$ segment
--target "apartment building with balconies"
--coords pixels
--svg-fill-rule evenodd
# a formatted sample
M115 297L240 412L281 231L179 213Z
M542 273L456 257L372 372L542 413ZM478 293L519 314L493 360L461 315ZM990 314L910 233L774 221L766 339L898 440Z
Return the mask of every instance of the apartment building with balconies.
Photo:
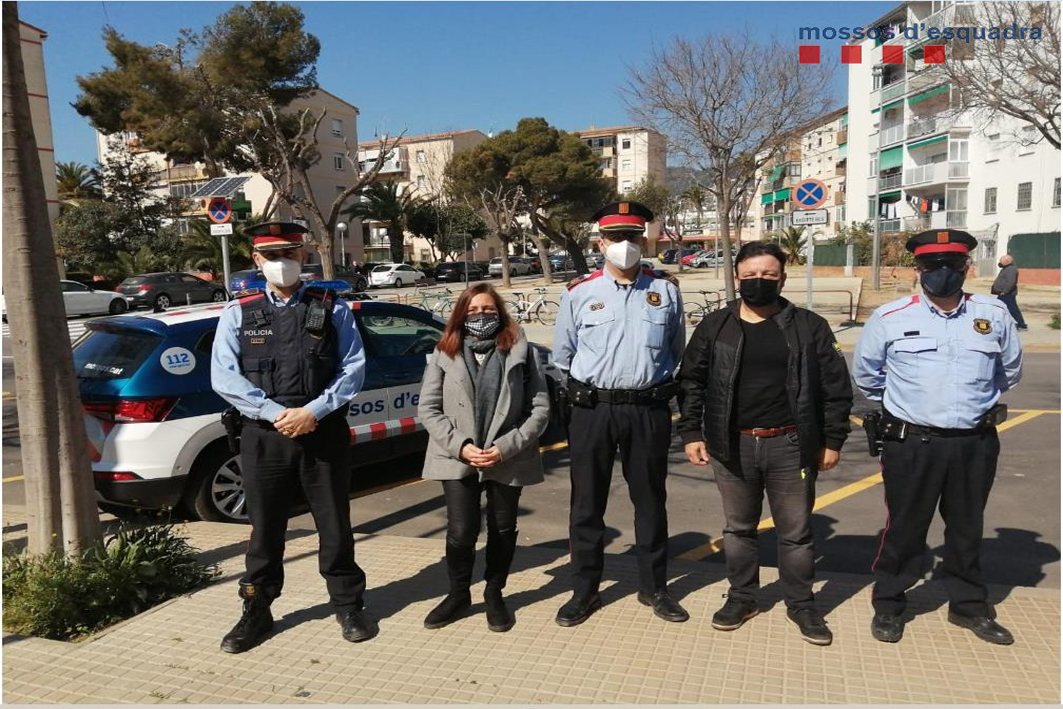
M400 193L413 195L423 199L445 199L445 169L456 153L473 147L487 139L487 135L477 129L468 129L416 136L403 136L389 152L377 177L379 181L389 180L397 182ZM390 261L390 245L385 225L367 221L367 261ZM433 250L426 240L408 234L405 239L406 260L428 262L432 260ZM360 172L370 169L378 158L383 145L382 139L360 145L357 158ZM500 254L501 244L496 238L492 237L476 244L469 252L469 260L488 260Z
M187 231L191 219L206 218L206 207L212 195L231 199L235 222L262 212L270 204L275 206L271 218L275 220L294 220L298 217L286 204L277 200L271 183L259 173L252 173L211 175L204 163L178 163L159 153L142 149L135 133L107 136L97 131L97 157L102 164L116 148L128 149L154 168L157 178L155 193L159 197L178 197L186 200L186 210L177 222L178 227ZM318 114L324 110L325 116L318 128L317 137L321 159L307 171L314 199L326 214L338 194L342 192L357 178L358 172L353 161L358 144L357 133L358 108L323 89L317 89L305 97L296 98L286 110L294 111L309 109ZM336 260L348 263L365 261L364 240L353 236L361 234L362 226L359 220L349 220L351 227L332 236Z
M1003 115L984 117L960 111L958 89L951 84L941 65L923 61L929 27L976 26L978 9L972 2L905 2L867 26L893 29L893 39L861 40L863 63L849 64L848 222L878 219L881 233L940 228L963 228L980 240L975 259L981 274L991 273L999 256L1008 252L1011 238L1060 231L1059 185L1060 177L1059 152L1042 140L1033 127ZM948 44L945 61L979 61L979 42ZM897 45L903 48L902 63L884 63L884 51ZM919 26L918 39L905 35L904 28Z

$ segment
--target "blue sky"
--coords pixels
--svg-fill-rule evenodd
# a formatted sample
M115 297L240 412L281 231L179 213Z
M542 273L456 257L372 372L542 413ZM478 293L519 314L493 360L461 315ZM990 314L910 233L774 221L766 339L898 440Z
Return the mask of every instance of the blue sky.
M322 42L317 72L321 86L360 107L359 139L371 139L376 131L414 135L472 127L487 132L512 128L521 117L541 116L564 130L627 124L631 122L618 93L630 66L642 66L654 46L665 46L677 34L691 38L712 33L735 34L749 28L755 37L775 36L792 45L795 63L798 26L862 26L896 6L896 2L299 2L306 16L306 29ZM79 94L75 78L111 65L102 43L102 27L109 23L128 38L143 44L172 43L180 28L202 29L232 4L218 2L23 2L19 3L20 19L46 30L45 57L57 160L95 163L93 129L69 106ZM844 103L845 72L839 69L835 78L836 97ZM824 61L837 59L836 42L823 44Z

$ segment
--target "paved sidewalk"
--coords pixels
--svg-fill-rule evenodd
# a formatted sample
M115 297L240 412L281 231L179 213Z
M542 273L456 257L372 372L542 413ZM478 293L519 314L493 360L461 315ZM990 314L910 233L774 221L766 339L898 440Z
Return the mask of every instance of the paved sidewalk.
M609 554L606 561L605 607L582 626L565 629L552 622L555 611L569 595L564 550L520 547L507 592L518 622L509 634L488 631L480 602L473 605L474 614L446 628L428 632L422 618L446 590L441 540L360 535L356 554L369 575L368 614L379 622L379 636L357 646L344 642L325 602L324 585L316 570L316 534L291 535L287 550L285 594L273 604L278 630L266 643L243 655L226 655L217 649L221 637L235 621L239 607L236 591L247 527L198 522L186 527L193 543L224 569L221 580L205 590L173 601L78 644L4 636L3 701L9 703L427 703L1059 703L1060 607L1058 589L992 588L1001 620L1019 639L1010 647L994 647L947 623L943 590L937 582L923 584L910 595L915 614L901 643L887 646L870 638L869 577L824 573L816 588L836 637L828 649L805 644L786 620L777 583L764 588L760 615L732 634L714 631L709 621L727 587L719 564L671 561L672 587L693 618L683 625L663 622L635 600L637 570L634 556ZM775 582L774 569L764 569L764 584ZM472 589L478 601L482 583Z

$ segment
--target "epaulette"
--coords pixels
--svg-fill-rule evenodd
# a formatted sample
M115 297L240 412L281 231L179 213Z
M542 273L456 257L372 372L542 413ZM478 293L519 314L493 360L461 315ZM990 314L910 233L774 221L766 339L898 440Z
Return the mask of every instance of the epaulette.
M566 284L566 289L571 290L572 289L589 278L589 274L584 274L576 277L572 279Z
M659 275L653 271L655 270L647 267L642 269L642 273L652 278L665 280L678 287L679 285L678 279L671 274Z

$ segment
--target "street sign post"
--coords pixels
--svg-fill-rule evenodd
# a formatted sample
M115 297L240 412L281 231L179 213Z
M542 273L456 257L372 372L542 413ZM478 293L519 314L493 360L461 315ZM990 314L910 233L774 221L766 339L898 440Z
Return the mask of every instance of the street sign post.
M224 287L228 293L230 279L230 263L228 241L228 236L233 233L232 226L229 222L232 216L231 201L223 197L211 197L207 207L207 215L211 222L211 235L221 235L221 241L223 264Z
M828 222L828 211L825 209L816 209L812 210L794 211L791 216L791 222L793 226L805 226L826 225Z
M819 208L826 202L829 191L826 185L817 179L805 178L791 189L791 199L795 209L806 210L811 210Z

